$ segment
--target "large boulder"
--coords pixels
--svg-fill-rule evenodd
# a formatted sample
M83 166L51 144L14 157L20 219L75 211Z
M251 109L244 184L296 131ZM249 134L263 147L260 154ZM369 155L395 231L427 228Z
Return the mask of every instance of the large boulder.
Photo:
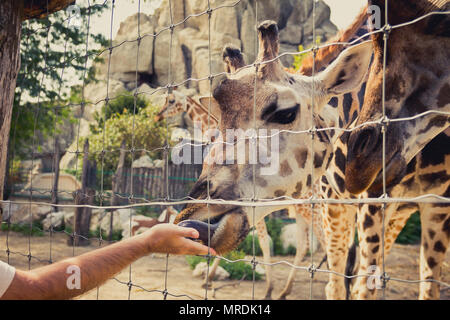
M193 271L193 275L194 277L205 278L208 271L209 270L211 270L211 266L209 269L206 262L201 262L196 265L196 266ZM226 280L229 279L230 275L225 269L220 266L218 266L215 274L213 280L218 281Z
M110 74L112 78L124 82L135 82L137 70L138 74L153 74L152 62L153 58L153 36L154 30L152 18L146 14L140 13L136 13L122 22L116 37L113 42L114 47L111 54ZM137 40L140 34L141 38L140 41Z

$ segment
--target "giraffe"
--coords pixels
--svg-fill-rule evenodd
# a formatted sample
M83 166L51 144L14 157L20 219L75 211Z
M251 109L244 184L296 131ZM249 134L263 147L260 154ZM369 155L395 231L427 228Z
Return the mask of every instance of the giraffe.
M332 179L330 179L333 183L335 189L337 190L342 189L343 185L344 186L342 177L343 175L340 176L335 174L340 172L334 172L333 176L332 174ZM345 171L345 158L344 156L344 161L342 161L344 153L341 149L341 155L337 156L338 154L337 152L335 158L336 165L337 169L343 167L343 170L339 173L343 174L343 171ZM401 224L400 228L394 228L394 230L398 230L397 235L403 225L406 221L406 217L405 219L401 219L398 217L396 217L392 219L392 223L390 223L390 225L387 230L389 232L389 228L390 226L394 226L397 224ZM337 212L330 210L328 211L330 211L327 217L330 221L333 221L333 217L334 218L335 222L339 222L342 218L339 217L340 213L339 211ZM197 208L190 208L190 212L184 212L184 214L188 217L190 218L194 215L191 213L197 213L194 211L200 211L201 209L198 204L197 206L196 204ZM342 225L345 231L345 226L350 224L351 220L347 219L347 223L343 223ZM214 220L215 224L217 224L221 221L218 219ZM339 247L335 248L338 249L337 251L345 251L346 250L341 248L340 250L339 249ZM248 224L248 218L247 221L243 219L244 224ZM194 194L199 191L198 190L196 191L194 187L194 191L193 194ZM332 114L333 112L331 111L327 114ZM339 176L340 178L339 180L335 177ZM327 181L326 177L322 177L325 178L325 182L328 182ZM178 218L178 222L183 219ZM328 224L330 225L334 225L333 224L332 222ZM396 235L392 237L395 240ZM388 246L390 241L387 241ZM345 59L350 61L352 59ZM337 217L341 218L339 219L335 219ZM334 266L335 265L332 265L332 270ZM400 208L403 210L406 208ZM329 297L328 293L326 297ZM331 101L329 103L333 104ZM325 220L325 226L326 224L327 220L326 222ZM327 289L329 288L327 284ZM341 138L338 140L337 141L341 140ZM344 166L341 165L344 163ZM342 121L340 118L338 119ZM339 63L336 64L339 65ZM329 163L329 161L326 162ZM327 253L329 253L328 250ZM332 136L334 135L333 133ZM241 222L242 224L242 219ZM335 228L336 230L336 225ZM332 227L331 230L333 229ZM334 241L329 241L332 242ZM391 243L393 242L392 240Z
M171 117L177 114L185 111L192 122L197 122L202 123L202 133L205 133L208 128L208 119L210 119L210 127L213 128L217 126L217 119L212 112L210 118L208 115L208 109L204 107L201 103L199 103L192 98L186 95L179 91L175 89L166 96L166 100L164 105L154 119L156 122L160 121L165 118Z
M209 101L209 97L199 97L199 102L192 98L178 91L174 91L167 96L165 104L155 118L155 121L160 121L165 118L173 116L181 112L186 112L193 122L200 122L203 135L206 131L205 128L214 129L218 127L218 116L212 112L208 118ZM290 217L295 217L297 228L297 248L294 260L294 265L298 265L306 255L310 246L308 234L310 231L311 220L312 220L310 208L306 206L296 205L288 208ZM267 284L264 297L266 299L271 299L271 295L273 288L273 283L270 265L270 241L265 221L261 220L254 225L263 254L266 272L266 280ZM296 269L292 268L285 286L277 299L284 299L290 294L295 275ZM320 219L316 218L313 221L313 229L317 237L320 244L325 248L323 233ZM202 286L210 286L220 262L220 259L215 259L206 278ZM317 212L314 217L319 217L321 213ZM225 59L229 59L229 55L225 55ZM318 194L318 189L314 191ZM311 194L306 195L311 197Z
M234 59L224 59L232 73L224 75L215 85L211 105L220 110L220 128L223 135L228 128L242 128L246 130L253 127L251 119L255 116L256 126L289 130L309 128L313 120L320 127L330 127L339 123L339 115L335 108L326 104L332 96L337 96L355 90L363 81L367 72L372 52L371 43L367 42L347 49L323 72L315 78L285 72L278 60L274 59L278 53L278 31L275 22L265 21L258 27L259 47L258 61L252 67L242 68L244 64L242 59L236 59L240 54L239 49L224 49ZM309 154L310 145L308 139L302 140L295 135L281 135L280 151L293 150L293 152L280 152L280 165L278 174L270 177L270 183L262 176L255 177L257 193L258 197L269 198L287 195L296 198L301 198L313 184L310 167L314 167L314 177L321 177L332 156L331 143L337 139L337 135L321 131L316 133L319 141L314 144L313 154ZM210 213L211 244L218 253L225 252L233 249L246 235L250 227L272 211L283 208L282 204L271 207L255 207L254 212L250 208L226 204L211 204L208 211L206 204L188 204L174 222L194 226L203 231ZM253 168L261 169L262 165L251 166L247 164L216 165L212 163L209 168L209 180L204 169L199 179L191 191L190 196L197 199L204 198L208 182L212 199L234 200L250 198L252 193ZM208 155L213 158L221 152L215 144ZM256 114L253 115L254 99L252 94L256 90ZM316 85L316 95L310 100L313 84ZM312 99L317 113L311 114ZM256 75L257 88L253 87ZM352 77L345 76L352 70ZM349 235L346 240L352 239Z
M435 138L408 164L405 177L394 187L389 192L389 197L414 197L421 194L431 193L445 197L449 196L449 183L447 171L449 166L448 159L450 151L450 128ZM369 229L371 233L366 238L364 229L372 223L372 219L365 219L366 214L375 217L375 229L381 225L381 207L365 204L360 209L358 214L359 218L358 232L363 262L360 268L358 277L353 291L353 297L360 299L372 298L376 297L376 290L368 290L366 283L366 278L360 275L367 273L369 265L376 265L380 268L380 229L378 234L373 234L373 230ZM446 229L445 215L443 214L445 205L440 204L435 219L438 223L428 232L422 232L421 262L421 279L439 279L439 268L437 264L445 254L441 237L445 237ZM405 203L403 204L388 204L386 208L385 221L386 221L385 246L384 252L387 256L395 240L411 214L420 209L422 222L426 225L426 216L433 206L429 204L423 204ZM346 147L343 143L349 138L345 136L337 142L342 143L335 150L341 149L341 156L335 151L335 167L332 171L339 174L340 182L335 180L333 184L343 186L345 166ZM345 96L329 102L336 106L344 100L351 101L358 101L357 106L353 111L347 106L348 118L356 119L356 114L362 106L364 100L365 84L362 90L356 94ZM435 283L425 282L421 284L419 298L423 299L439 297L438 287ZM307 73L311 71L312 60L311 56L303 61L302 71ZM338 53L331 50L324 52L319 51L317 56L329 56L332 60ZM323 60L316 63L316 70L320 70L324 65ZM436 261L437 269L433 272L428 265L428 260L433 267ZM328 253L328 261L336 261L333 254ZM359 36L370 30L358 30L355 34ZM357 23L344 32L344 33L353 32ZM443 223L440 236L436 236L440 227L439 222ZM341 197L350 197L351 193L341 194ZM339 51L339 46L326 47ZM434 236L436 244L434 249L431 245ZM430 181L430 177L437 179L437 183ZM365 193L363 197L368 197L369 193Z
M374 47L374 59L369 74L369 80L365 93L364 101L357 124L380 119L383 115L383 69L384 57L386 61L385 78L386 91L384 107L386 116L390 119L409 117L432 110L449 112L450 108L450 37L449 30L450 18L446 15L432 15L415 23L395 29L385 28L385 32L372 35ZM351 133L347 138L348 149L345 167L345 186L351 193L358 194L366 191L370 197L378 197L383 193L382 164L382 126L386 133L385 155L386 161L386 193L395 193L398 181L423 194L431 192L448 197L449 140L448 135L449 117L441 114L432 113L412 120L397 122L390 122L385 125L365 125ZM450 208L447 204L411 203L399 205L398 210L410 207L414 210L419 208L421 213L422 235L420 258L420 280L439 279L441 266L447 250L450 234ZM358 231L362 244L367 250L361 254L360 272L364 272L371 265L380 265L380 255L378 251L382 234L382 211L376 206L365 205L358 215ZM397 25L417 18L432 11L449 11L450 5L448 0L389 1L387 9L383 1L374 1L368 3L379 6L384 24L384 10L388 9L388 24ZM434 282L421 282L419 299L439 299L439 286ZM356 281L354 293L357 298L374 297L374 292L367 289L362 278ZM385 222L390 224L389 216L394 214L386 207L385 214ZM384 41L383 37L387 37L386 58L384 54ZM402 215L396 212L394 218L401 219Z

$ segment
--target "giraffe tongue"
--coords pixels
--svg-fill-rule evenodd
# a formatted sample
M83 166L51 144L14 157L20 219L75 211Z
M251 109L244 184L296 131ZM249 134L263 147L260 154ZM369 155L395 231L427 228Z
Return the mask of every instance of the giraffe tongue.
M209 224L205 222L197 220L185 220L178 223L179 226L184 227L192 228L196 229L199 233L199 237L198 239L188 238L195 241L196 241L200 240L203 244L208 245L208 224L210 227L210 238L212 238L214 234L214 233L218 227L220 222L218 222L214 224Z

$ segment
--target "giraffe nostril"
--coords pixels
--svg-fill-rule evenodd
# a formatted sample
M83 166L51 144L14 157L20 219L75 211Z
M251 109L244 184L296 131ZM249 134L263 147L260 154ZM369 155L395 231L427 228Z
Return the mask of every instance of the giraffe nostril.
M370 128L365 128L357 133L357 137L352 144L352 150L355 156L362 155L366 155L373 151L373 150L377 144L377 137L378 139L377 129L373 127L368 127Z

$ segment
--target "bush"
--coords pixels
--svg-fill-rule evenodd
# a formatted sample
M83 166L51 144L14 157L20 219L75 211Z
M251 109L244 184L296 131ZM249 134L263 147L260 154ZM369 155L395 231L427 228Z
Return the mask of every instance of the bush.
M396 243L403 244L416 244L420 242L421 238L421 228L420 217L419 212L415 212L415 213L411 215L404 227L398 236L396 240Z
M29 236L29 235L33 236L37 236L40 237L45 235L42 224L39 222L33 222L30 230L30 225L29 223L23 224L22 223L18 224L9 224L5 223L1 223L1 230L4 231L11 231L20 233Z
M230 275L230 279L234 279L238 280L242 279L247 280L253 280L253 270L252 266L245 261L229 262L225 260L221 260L219 265L227 271ZM207 258L202 257L198 256L186 256L186 259L191 269L195 269L196 265L201 262L206 262ZM245 258L245 252L236 250L225 255L224 257L229 260L234 261ZM255 271L255 280L262 280L262 275ZM214 259L210 259L210 265L213 263Z

